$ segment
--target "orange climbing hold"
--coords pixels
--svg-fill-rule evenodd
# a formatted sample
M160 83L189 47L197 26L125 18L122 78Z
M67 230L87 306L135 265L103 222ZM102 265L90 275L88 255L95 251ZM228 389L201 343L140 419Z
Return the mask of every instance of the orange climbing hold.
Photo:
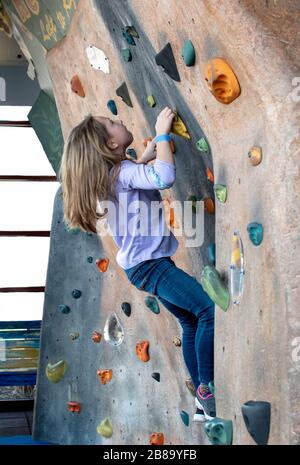
M150 360L149 351L149 341L147 341L143 340L145 341L141 341L136 344L136 354L140 360L144 362L148 362Z
M97 259L95 263L100 272L104 272L108 270L107 269L109 264L109 259L107 258L103 258L105 259Z
M92 335L92 338L93 342L98 343L100 343L102 338L102 334L96 331L94 331Z
M205 79L207 83L208 87L210 91L218 101L225 104L229 104L239 96L241 91L239 83L236 76L231 68L223 59L219 58L215 58L209 62L206 67Z
M73 401L69 402L68 403L68 411L75 413L80 413L81 409L81 407L80 403L76 402L71 402Z
M206 171L207 179L213 183L214 183L214 176L212 172L208 166L206 169Z
M111 381L113 373L112 369L108 370L98 370L97 373L98 376L101 383L101 384L105 385L107 382Z
M79 78L78 75L74 75L71 81L71 85L72 91L78 95L83 98L85 97L85 93L83 87Z
M209 198L205 199L204 200L204 207L207 212L207 213L212 214L215 212L215 205L213 199Z
M150 444L153 445L163 445L164 443L164 434L162 433L155 432L151 434L150 439Z

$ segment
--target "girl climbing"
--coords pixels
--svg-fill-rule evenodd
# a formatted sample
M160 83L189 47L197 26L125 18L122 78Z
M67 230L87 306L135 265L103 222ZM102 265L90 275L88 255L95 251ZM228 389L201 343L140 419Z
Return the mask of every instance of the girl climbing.
M72 228L78 227L82 230L97 233L96 221L105 217L119 250L116 256L116 260L134 286L141 290L155 295L162 303L178 320L182 327L182 347L184 360L196 390L195 403L197 408L194 421L204 421L215 417L215 397L208 387L214 376L214 304L197 280L176 266L171 257L177 250L178 241L171 231L167 228L162 213L150 218L152 202L162 200L159 189L168 189L175 183L176 171L173 154L169 144L172 122L175 115L170 108L165 107L159 115L155 124L156 136L148 145L142 156L137 160L127 159L126 150L133 140L132 134L121 121L113 121L108 117L88 115L82 122L72 129L66 142L59 172L59 179L62 185L62 195L64 207L64 220ZM98 201L110 201L116 206L114 219L109 209L102 213L97 210ZM140 205L146 207L142 212L142 216L129 212L124 220L124 207L128 213L129 206ZM150 224L151 232L141 235L140 229L145 223ZM154 159L154 164L147 166L147 162Z

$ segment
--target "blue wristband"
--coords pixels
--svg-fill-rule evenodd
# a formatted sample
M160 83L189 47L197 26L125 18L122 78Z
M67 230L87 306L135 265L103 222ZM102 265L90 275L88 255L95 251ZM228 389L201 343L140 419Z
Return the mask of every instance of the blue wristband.
M156 143L158 142L165 141L169 142L171 140L171 136L168 134L163 134L155 137L155 141Z

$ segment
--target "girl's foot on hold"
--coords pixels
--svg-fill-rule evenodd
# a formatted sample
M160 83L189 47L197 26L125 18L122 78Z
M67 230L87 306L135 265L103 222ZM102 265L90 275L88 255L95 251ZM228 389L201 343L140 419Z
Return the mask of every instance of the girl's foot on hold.
M198 422L205 422L206 420L204 412L202 408L200 409L197 407L196 411L193 417L193 421Z
M211 420L216 416L215 399L214 395L211 392L206 384L201 383L198 388L196 392L196 396L195 401L196 407L204 411L205 419L207 420Z

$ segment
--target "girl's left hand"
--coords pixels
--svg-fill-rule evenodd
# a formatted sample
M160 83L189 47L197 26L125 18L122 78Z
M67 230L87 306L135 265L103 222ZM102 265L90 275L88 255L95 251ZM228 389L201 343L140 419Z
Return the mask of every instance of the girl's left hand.
M147 162L156 158L156 144L153 139L152 141L148 141L147 144L147 146L141 157L137 160L135 161L138 163L147 163Z

